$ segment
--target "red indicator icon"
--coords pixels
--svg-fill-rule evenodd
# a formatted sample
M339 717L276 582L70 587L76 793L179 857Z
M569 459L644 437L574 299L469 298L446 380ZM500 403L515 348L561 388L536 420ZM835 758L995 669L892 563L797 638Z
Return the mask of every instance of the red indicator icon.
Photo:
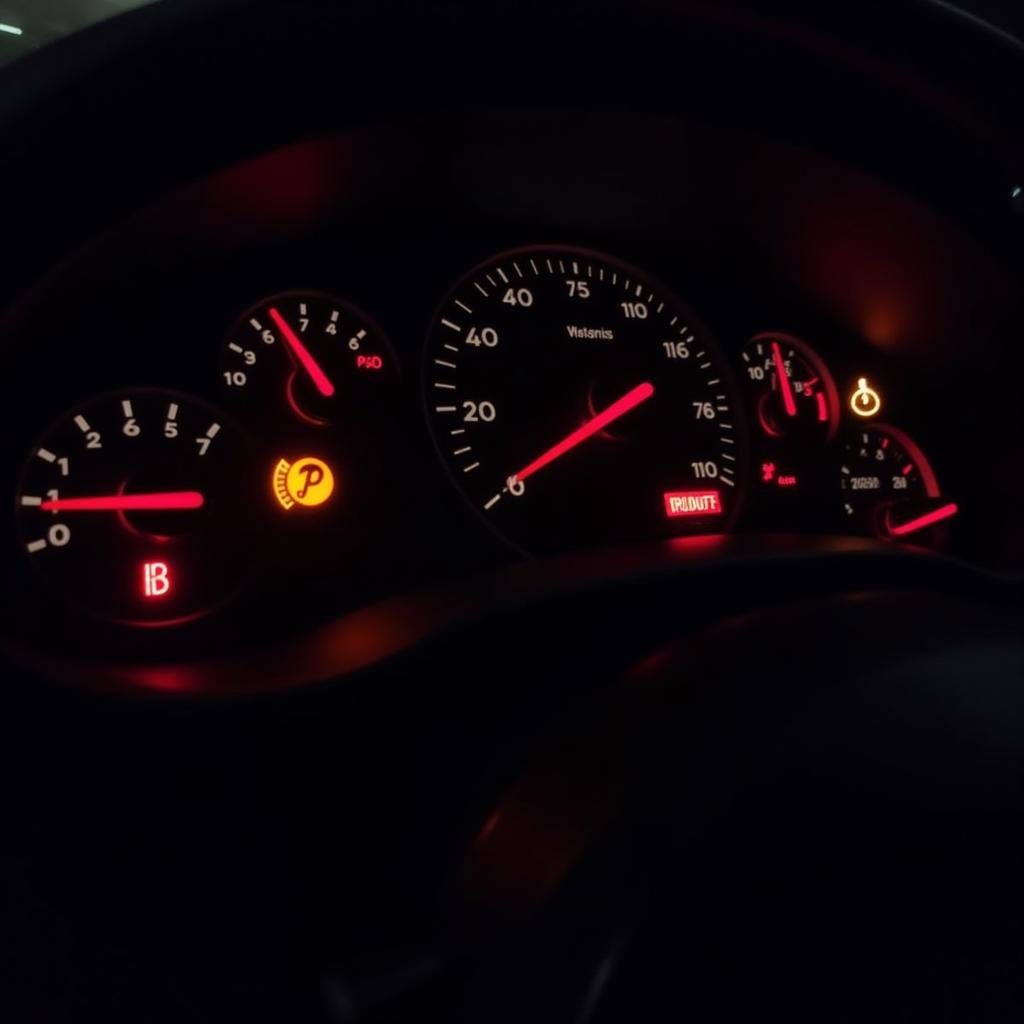
M666 515L671 518L706 515L719 515L723 512L719 491L690 491L688 492L664 492L664 499Z
M356 365L358 369L362 369L375 371L383 369L383 361L381 356L377 355L359 355L356 359Z
M145 598L156 598L165 596L169 593L171 586L169 567L163 562L146 562L143 567L143 589Z
M763 462L761 465L761 482L767 484L774 484L781 488L792 488L798 486L798 478L795 474L779 472L777 465L773 462Z

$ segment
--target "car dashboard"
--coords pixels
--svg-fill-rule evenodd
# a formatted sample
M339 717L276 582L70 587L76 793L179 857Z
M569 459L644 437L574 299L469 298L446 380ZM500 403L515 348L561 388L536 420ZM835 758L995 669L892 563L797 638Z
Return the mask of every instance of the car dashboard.
M696 1019L746 1019L770 1006L794 1020L942 1019L949 1005L1020 1007L1002 979L1019 976L1019 700L1024 478L1020 472L1024 151L1019 138L1020 43L939 4L463 3L186 0L154 4L62 41L3 70L17 87L0 91L5 209L0 319L7 398L0 408L0 484L4 489L0 642L8 678L0 724L11 838L4 860L15 922L2 949L39 1020L582 1021L659 1020L682 1000Z
M193 635L231 651L252 621L275 621L273 641L371 604L522 561L653 544L711 558L727 537L759 537L780 548L844 537L930 551L996 570L1020 565L1020 476L1010 472L1019 434L1010 339L1020 327L1010 271L979 240L899 186L792 142L688 119L579 113L485 113L336 134L272 150L173 190L86 244L51 273L8 318L12 378L22 382L4 425L13 513L9 601L29 641L43 644L56 622L84 654L187 652ZM117 638L145 626L141 641Z

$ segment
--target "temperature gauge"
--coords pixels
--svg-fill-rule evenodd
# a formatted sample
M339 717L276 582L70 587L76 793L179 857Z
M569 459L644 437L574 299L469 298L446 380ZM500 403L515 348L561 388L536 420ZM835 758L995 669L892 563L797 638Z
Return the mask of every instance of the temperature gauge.
M764 432L771 438L795 437L818 442L830 441L838 431L840 411L839 395L833 378L824 363L808 345L799 339L787 334L769 332L757 335L742 350L741 357L744 364L743 380L752 393L758 421Z
M334 424L377 404L396 379L398 361L380 329L359 309L340 299L318 292L288 292L272 296L246 311L231 329L221 354L221 383L226 403L253 425L289 418L316 425Z

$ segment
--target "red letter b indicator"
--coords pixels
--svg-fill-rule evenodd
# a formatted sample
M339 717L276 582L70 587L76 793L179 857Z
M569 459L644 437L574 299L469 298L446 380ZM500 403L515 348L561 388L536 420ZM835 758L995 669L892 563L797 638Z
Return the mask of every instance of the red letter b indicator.
M168 566L162 562L146 562L144 566L144 593L146 598L153 598L165 596L169 591L171 586Z

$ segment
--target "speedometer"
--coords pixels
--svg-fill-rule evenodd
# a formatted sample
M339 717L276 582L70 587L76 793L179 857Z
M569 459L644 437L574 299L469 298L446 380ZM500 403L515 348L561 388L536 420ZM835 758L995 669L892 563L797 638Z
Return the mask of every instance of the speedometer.
M680 301L641 271L605 255L577 249L535 247L502 254L467 275L444 300L430 329L424 378L427 410L437 446L460 490L502 535L521 549L545 553L612 542L719 532L730 526L738 511L745 472L743 431L729 368L708 334Z

